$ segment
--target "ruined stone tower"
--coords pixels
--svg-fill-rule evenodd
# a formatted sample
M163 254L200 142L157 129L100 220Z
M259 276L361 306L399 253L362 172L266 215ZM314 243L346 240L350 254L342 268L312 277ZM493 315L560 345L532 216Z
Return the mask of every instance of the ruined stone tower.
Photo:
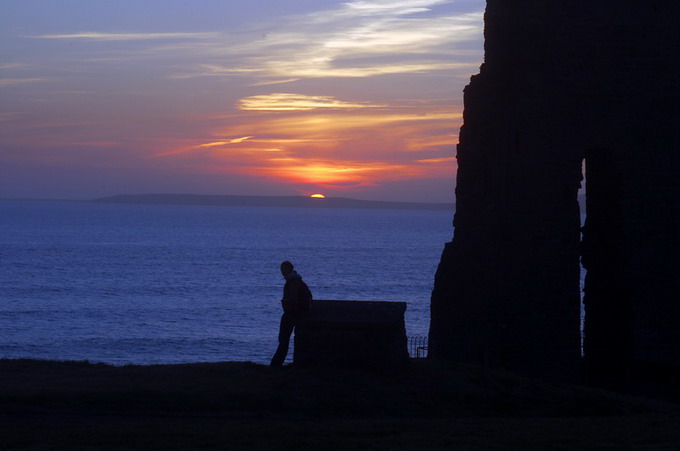
M576 379L581 363L579 262L581 253L586 270L585 358L593 380L623 380L637 362L680 366L680 85L676 67L680 61L680 2L668 0L635 1L579 0L488 0L485 18L485 62L465 91L464 123L460 134L454 239L446 245L435 279L431 309L430 354L431 358L487 364L551 379ZM578 196L584 160L586 169L587 219L582 241Z

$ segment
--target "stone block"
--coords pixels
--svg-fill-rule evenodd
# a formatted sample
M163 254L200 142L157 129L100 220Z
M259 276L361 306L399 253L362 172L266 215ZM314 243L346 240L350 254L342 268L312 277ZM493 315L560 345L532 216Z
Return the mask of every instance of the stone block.
M304 314L297 322L294 341L294 364L299 366L322 365L336 365L346 367L391 367L403 365L408 361L407 340L405 330L404 315L406 303L400 302L331 300L314 300L310 312Z

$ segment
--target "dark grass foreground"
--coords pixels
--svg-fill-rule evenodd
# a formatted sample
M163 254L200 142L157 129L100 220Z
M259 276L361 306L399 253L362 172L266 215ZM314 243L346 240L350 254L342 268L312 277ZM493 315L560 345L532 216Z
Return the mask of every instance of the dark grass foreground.
M329 450L548 449L680 449L680 406L578 387L553 385L498 372L490 373L481 368L445 365L416 360L409 367L394 371L331 369L270 368L248 363L223 363L116 367L100 364L23 360L0 360L0 449L198 449L202 448L294 450L309 449Z

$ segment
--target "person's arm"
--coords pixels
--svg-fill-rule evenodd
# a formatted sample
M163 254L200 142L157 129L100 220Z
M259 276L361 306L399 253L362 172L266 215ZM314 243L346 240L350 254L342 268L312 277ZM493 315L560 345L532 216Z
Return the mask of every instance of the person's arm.
M293 311L297 309L298 296L299 290L299 279L295 279L290 282L288 295L289 297L289 303Z
M288 280L284 286L284 296L282 300L282 303L284 311L294 311L296 307L297 297L299 289L299 284L297 280Z

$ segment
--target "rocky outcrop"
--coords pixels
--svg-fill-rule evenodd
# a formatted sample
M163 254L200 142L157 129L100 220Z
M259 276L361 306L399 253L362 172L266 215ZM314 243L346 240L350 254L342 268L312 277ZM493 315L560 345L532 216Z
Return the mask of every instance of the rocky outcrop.
M485 18L485 62L465 91L464 123L460 134L454 239L445 247L435 280L431 310L430 357L480 363L553 379L576 379L581 363L579 260L581 251L588 272L585 291L586 318L585 353L592 379L610 385L622 382L636 361L680 365L680 259L679 246L680 222L680 97L676 66L680 51L679 2L655 0L648 2L488 0ZM587 183L587 221L581 242L580 214L577 199L585 160Z

